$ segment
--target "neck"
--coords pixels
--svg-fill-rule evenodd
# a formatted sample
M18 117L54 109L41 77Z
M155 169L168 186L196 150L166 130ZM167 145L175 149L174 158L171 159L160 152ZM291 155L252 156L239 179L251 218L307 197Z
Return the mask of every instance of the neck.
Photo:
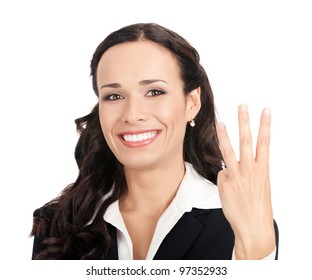
M184 176L185 171L184 162L180 160L176 163L171 161L161 165L149 169L141 170L125 168L125 172L127 183L127 191L124 196L120 200L120 207L122 211L139 211L147 216L153 217L161 215L169 205L176 194L177 191Z

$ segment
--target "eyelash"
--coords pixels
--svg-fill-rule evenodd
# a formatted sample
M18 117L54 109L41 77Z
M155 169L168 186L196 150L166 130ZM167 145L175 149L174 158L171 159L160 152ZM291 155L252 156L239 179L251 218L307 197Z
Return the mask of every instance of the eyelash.
M119 94L115 93L114 93L106 95L103 99L106 101L115 101L124 99L124 97ZM165 91L157 89L153 89L147 92L146 96L150 97L154 97L162 95L166 93ZM148 94L153 93L150 95Z
M120 95L116 93L112 93L114 94L109 94L104 97L104 100L109 101L115 101L120 100L125 98Z
M150 92L155 93L150 96L154 97L152 96L157 96L165 94L166 92L162 90L157 89L153 89L151 90L147 93L147 97ZM156 93L158 94L155 94Z

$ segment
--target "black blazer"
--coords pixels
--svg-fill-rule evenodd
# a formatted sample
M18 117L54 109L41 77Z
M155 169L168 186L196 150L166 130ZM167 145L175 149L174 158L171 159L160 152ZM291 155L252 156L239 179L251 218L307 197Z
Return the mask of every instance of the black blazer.
M230 225L224 215L222 209L214 209L204 210L195 208L190 212L185 213L164 239L154 257L155 260L178 260L182 259L189 260L231 260L234 243L234 235ZM116 228L108 223L108 229L112 239L113 243L105 259L110 260L118 260L117 237ZM45 247L42 244L44 237L34 237L33 257ZM276 241L276 252L275 259L278 259L278 246L279 234L277 224L274 222ZM77 259L73 255L71 259Z

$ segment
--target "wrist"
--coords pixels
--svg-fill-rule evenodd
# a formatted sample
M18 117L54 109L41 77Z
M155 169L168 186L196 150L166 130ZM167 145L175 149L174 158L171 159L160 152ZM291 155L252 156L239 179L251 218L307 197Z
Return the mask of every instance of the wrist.
M252 260L263 259L274 251L275 247L275 235L274 231L268 231L262 234L258 234L248 235L239 236L235 235L235 243L234 245L235 251L234 251L236 259L247 260Z

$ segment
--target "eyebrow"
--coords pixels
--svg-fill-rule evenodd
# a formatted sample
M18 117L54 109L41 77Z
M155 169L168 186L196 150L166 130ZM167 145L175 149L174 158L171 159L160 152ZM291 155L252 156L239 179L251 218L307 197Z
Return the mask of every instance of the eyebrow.
M162 82L168 84L166 81L159 79L150 79L146 80L143 80L139 82L139 85L147 85L158 82ZM110 84L106 84L102 85L100 89L105 88L121 88L121 84L119 83L108 83Z

